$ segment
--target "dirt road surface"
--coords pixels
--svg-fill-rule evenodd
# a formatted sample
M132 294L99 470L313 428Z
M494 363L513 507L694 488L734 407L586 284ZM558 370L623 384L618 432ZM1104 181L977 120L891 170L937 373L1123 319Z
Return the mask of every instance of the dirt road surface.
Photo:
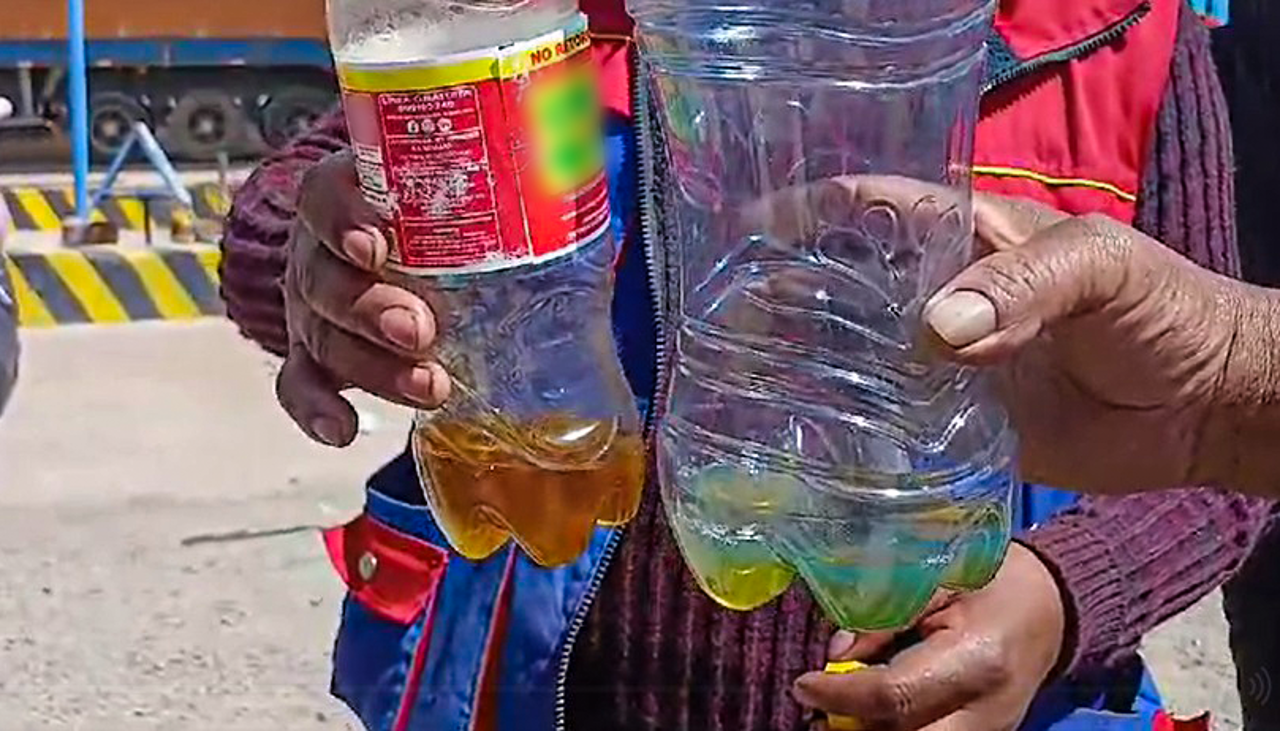
M360 401L366 432L354 449L339 453L309 444L276 408L270 391L274 362L238 338L227 323L152 324L26 332L21 386L0 430L0 725L7 731L54 729L61 731L330 731L359 728L344 709L327 697L327 658L342 590L323 554L315 526L339 523L359 509L363 477L403 444L408 414L371 401ZM1219 607L1213 598L1151 638L1147 652L1158 668L1161 685L1181 711L1214 710L1221 729L1237 729L1239 714Z

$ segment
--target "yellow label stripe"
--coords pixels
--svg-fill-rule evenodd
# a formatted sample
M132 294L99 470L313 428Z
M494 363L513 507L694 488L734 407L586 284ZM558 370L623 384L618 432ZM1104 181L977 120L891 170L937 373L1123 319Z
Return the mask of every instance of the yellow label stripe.
M201 316L201 312L192 297L182 286L177 278L160 257L146 251L131 251L120 253L138 275L147 294L154 304L161 318L171 320L195 319Z
M50 327L58 323L45 304L26 279L22 272L10 258L4 257L4 265L8 272L13 289L13 297L17 307L18 321L19 325L25 327Z
M521 75L553 65L588 49L591 42L585 17L579 17L571 26L539 37L528 42L493 49L492 55L469 59L400 67L358 68L353 65L339 64L338 73L341 85L346 91L364 93L432 90Z
M436 66L420 66L385 69L358 69L347 66L339 67L339 75L342 86L348 91L366 93L429 90L468 84L498 78L498 60L494 58L483 58L448 65Z
M536 71L566 60L590 48L591 37L583 24L537 44L513 49L504 55L501 66L502 75L507 78Z
M106 284L93 266L82 254L75 252L57 252L47 256L48 263L80 304L91 322L108 323L126 322L130 319L124 307Z
M1082 178L1061 178L1052 176L1032 170L1010 167L975 165L973 169L974 174L996 177L1008 177L1028 179L1050 187L1085 187L1106 192L1130 203L1138 201L1136 195L1108 182Z

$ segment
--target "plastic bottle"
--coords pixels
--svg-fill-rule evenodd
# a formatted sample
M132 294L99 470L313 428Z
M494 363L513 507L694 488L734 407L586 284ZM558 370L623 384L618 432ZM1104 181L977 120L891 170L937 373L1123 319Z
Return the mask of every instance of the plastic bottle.
M992 0L857 0L841 2L749 0L728 6L712 0L631 0L640 29L647 219L655 244L670 368L659 404L658 461L666 510L688 565L705 591L725 606L746 611L772 600L800 576L836 624L851 630L891 629L909 625L939 587L975 589L990 581L1002 560L1009 537L1015 437L983 377L927 358L918 344L922 304L969 260L972 236L970 169L984 46L994 7Z
M474 1L418 0L329 0L330 31L363 194L384 215L392 252L387 277L425 297L437 317L437 355L454 380L453 396L441 410L417 414L414 447L428 504L452 547L469 559L484 559L514 538L533 561L549 567L573 562L586 549L596 525L625 524L638 510L645 464L639 417L614 347L610 322L615 244L611 236L599 106L584 17L573 0Z

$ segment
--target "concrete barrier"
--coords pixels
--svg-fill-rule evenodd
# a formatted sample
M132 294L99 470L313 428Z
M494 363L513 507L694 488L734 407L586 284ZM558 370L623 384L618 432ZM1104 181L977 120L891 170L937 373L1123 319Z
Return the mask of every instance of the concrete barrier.
M65 187L35 187L11 186L0 188L0 193L12 216L12 225L17 231L61 233L64 220L74 215L74 197L72 189ZM168 230L173 224L176 211L174 202L169 198L145 196L122 191L122 195L106 199L100 208L93 212L93 220L108 221L123 231L142 231L148 228L146 219L151 218L151 229L158 231ZM195 209L192 213L197 220L221 220L230 208L225 192L216 184L208 183L190 187Z
M20 325L24 327L48 327L66 324L111 324L150 320L188 320L225 315L225 309L218 292L219 250L213 246L130 249L115 247L87 247L82 249L41 252L5 252L3 262L11 277Z

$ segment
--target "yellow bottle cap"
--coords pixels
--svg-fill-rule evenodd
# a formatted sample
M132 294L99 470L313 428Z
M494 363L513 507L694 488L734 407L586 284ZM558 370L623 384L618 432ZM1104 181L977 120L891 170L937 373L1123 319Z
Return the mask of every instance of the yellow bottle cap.
M866 727L856 718L846 716L828 715L827 724L829 731L862 731ZM838 662L829 662L824 669L824 672L834 674L850 674L867 668L869 666L857 661L840 661Z
M824 669L824 672L832 674L850 674L868 668L866 664L856 661L833 661L828 663Z

